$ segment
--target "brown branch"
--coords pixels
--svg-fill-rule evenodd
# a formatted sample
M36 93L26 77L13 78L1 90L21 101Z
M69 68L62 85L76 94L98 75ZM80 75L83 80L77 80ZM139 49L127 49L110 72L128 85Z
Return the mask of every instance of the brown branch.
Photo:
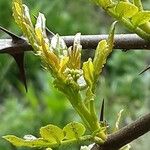
M149 114L145 115L142 117L138 119L132 123L124 127L118 131L114 133L109 135L107 140L106 141L103 145L93 145L95 146L91 149L94 150L117 150L122 147L136 139L146 133L150 131L150 112Z
M114 38L114 49L121 49L126 51L132 49L137 50L135 49L140 49L144 50L145 49L150 50L150 42L144 40L139 37L135 34L116 34ZM10 39L0 39L0 53L19 53L23 51L28 51L32 50L32 47L27 43L25 39L21 40L17 40L20 42L15 42L15 43ZM83 47L83 49L94 49L96 48L99 41L105 39L107 39L108 35L82 35L81 38L81 43ZM71 46L73 44L74 36L62 36L62 37L65 41L67 45L67 46Z
M114 39L115 43L114 41L114 49L121 49L125 50L136 49L150 49L150 42L146 41L142 39L138 36L135 34L115 34ZM108 35L82 35L81 38L81 45L82 45L84 49L95 49L97 46L99 41L105 39L109 38L108 37ZM65 41L67 45L68 46L72 45L74 36L63 36L63 38Z

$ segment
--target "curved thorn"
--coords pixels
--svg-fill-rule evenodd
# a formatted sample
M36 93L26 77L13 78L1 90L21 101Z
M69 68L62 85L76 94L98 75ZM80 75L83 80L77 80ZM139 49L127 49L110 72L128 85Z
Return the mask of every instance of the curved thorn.
M1 26L0 25L0 30L6 33L10 36L12 37L10 38L12 38L14 42L20 40L24 40L18 36L10 31L6 29Z
M139 75L143 74L145 72L150 69L150 64L149 66L139 73Z
M46 27L46 33L49 38L52 38L55 34Z
M24 52L20 53L14 54L11 54L15 60L18 66L19 70L20 74L19 72L20 76L20 79L23 83L26 91L27 93L27 87L26 78L24 66Z

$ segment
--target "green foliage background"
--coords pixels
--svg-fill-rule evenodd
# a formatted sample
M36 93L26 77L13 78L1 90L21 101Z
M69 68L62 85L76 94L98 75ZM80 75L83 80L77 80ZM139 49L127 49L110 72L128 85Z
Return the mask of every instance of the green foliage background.
M70 105L63 95L55 90L52 85L52 80L49 74L42 69L40 62L31 52L26 54L25 62L28 85L28 92L26 94L23 86L17 79L18 71L16 65L11 57L7 55L0 55L0 131L0 136L8 134L14 134L21 137L28 133L30 134L37 135L38 129L42 126L52 123L62 127L70 121L75 120L79 120L79 118L74 112ZM100 101L104 98L106 102L105 118L111 127L113 127L116 118L116 114L123 108L124 108L121 127L136 119L139 116L149 111L150 107L150 74L148 72L140 76L138 74L146 65L150 63L150 53L147 51L130 51L125 53L120 51L114 51L111 56L103 72L103 76L100 80L100 84L97 90L97 111L99 111L100 105ZM95 34L108 33L108 28L112 22L112 18L108 17L104 12L86 0L71 0L73 1L65 0L46 0L42 1L28 0L24 0L31 10L31 14L38 14L39 11L44 13L47 19L47 25L54 33L58 33L61 35L70 35L79 32L83 34ZM17 27L11 14L11 0L0 0L0 25L20 35L21 34ZM132 150L148 150L150 145L149 143L150 135L146 135L132 143L133 147ZM0 149L7 150L16 150L16 149L0 138ZM83 53L83 61L88 57L87 52L92 56L92 51L86 50ZM117 33L126 33L127 31L120 26L117 26ZM144 5L148 10L149 0L143 0ZM1 38L8 37L1 33L0 33ZM67 148L72 150L72 147ZM74 149L77 149L77 145Z

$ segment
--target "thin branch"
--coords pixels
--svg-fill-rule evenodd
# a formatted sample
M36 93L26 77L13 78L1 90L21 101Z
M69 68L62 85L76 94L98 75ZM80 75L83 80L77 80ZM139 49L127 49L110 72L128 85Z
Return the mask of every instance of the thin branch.
M150 112L149 114L145 115L142 117L138 119L132 123L124 127L118 131L114 133L109 135L107 140L106 141L103 145L93 145L95 146L91 149L94 150L117 150L122 147L136 139L146 133L150 131Z
M150 42L144 40L139 37L135 34L116 34L114 38L114 49L120 49L126 51L132 49L136 50L140 49L145 50L150 50ZM0 53L19 53L23 51L31 51L32 49L32 48L27 42L24 38L24 40L20 40L19 42L15 43L10 39L0 39ZM96 48L99 41L105 39L107 39L108 35L82 35L81 38L81 43L83 47L83 49L94 49ZM73 44L74 36L62 36L62 37L65 41L67 45L67 46L71 46Z

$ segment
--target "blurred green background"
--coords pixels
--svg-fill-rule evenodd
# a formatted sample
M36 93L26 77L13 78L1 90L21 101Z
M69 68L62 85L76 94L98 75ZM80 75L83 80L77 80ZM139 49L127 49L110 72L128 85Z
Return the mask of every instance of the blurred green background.
M42 126L52 123L56 124L61 127L62 127L70 121L75 120L80 120L64 96L53 88L52 83L52 79L50 75L42 69L40 61L32 52L27 52L25 58L25 64L28 86L28 93L26 93L23 86L17 78L18 70L14 61L9 55L0 55L0 137L7 134L14 134L22 137L26 134L32 134L38 137L38 129ZM104 97L106 103L105 118L113 129L117 114L122 109L124 109L120 127L121 127L131 122L143 114L149 112L150 108L150 71L144 74L139 76L139 72L150 63L150 52L146 51L129 51L125 53L119 50L115 50L111 55L100 79L100 83L97 92L96 104L97 108L97 112L99 112L100 104ZM73 35L80 31L83 34L97 34L108 33L109 27L113 20L113 19L109 17L101 10L87 0L42 0L23 0L29 6L31 13L37 15L39 11L45 14L47 21L47 25L50 30L61 35ZM21 33L14 21L11 10L11 0L0 0L0 25L20 35ZM150 135L147 134L132 143L132 150L149 150L150 144ZM26 148L16 148L11 145L0 138L0 150L29 150ZM126 33L128 31L120 25L118 25L115 33ZM85 50L83 53L83 60L87 59L87 51L91 56L93 51ZM150 3L149 0L143 0L144 7L148 9ZM72 149L76 150L79 149L79 144L78 146L68 147L63 149ZM0 38L4 38L8 37L7 35L0 32Z

